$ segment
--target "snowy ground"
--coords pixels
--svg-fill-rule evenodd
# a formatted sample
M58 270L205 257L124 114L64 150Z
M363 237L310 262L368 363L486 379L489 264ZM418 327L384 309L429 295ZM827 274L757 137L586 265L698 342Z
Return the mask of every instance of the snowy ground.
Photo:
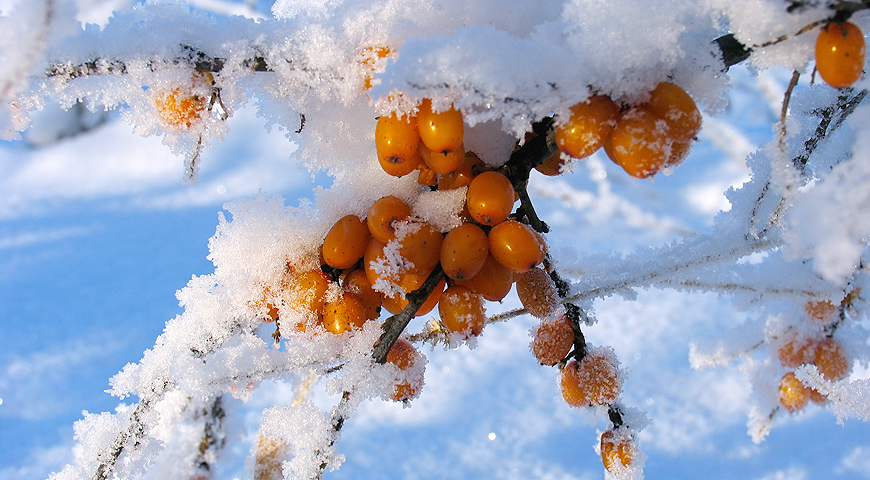
M207 246L223 203L260 192L281 194L289 205L311 196L314 186L330 184L326 175L312 175L295 164L292 143L280 132L265 132L262 120L247 109L236 114L224 141L204 153L198 184L182 185L183 165L158 139L135 136L129 126L117 120L78 137L36 149L17 142L0 144L0 355L0 480L41 479L73 459L72 425L85 411L112 411L119 401L105 393L108 378L152 346L166 321L182 312L174 295L192 276L212 272ZM617 296L595 303L598 324L585 331L591 344L612 346L630 373L624 392L625 404L644 410L652 421L639 438L647 459L645 474L647 479L870 479L870 431L867 424L853 419L840 426L829 411L813 406L797 416L781 418L767 441L756 446L745 432L751 392L748 380L738 369L692 370L689 360L690 345L735 329L752 313L735 309L728 297L649 289L632 302ZM367 402L345 427L338 449L348 460L327 478L411 479L498 478L584 479L604 475L592 445L606 418L566 406L557 392L554 369L538 367L527 350L533 319L521 317L488 327L475 349L425 351L429 360L424 391L409 409L393 403ZM631 251L706 232L716 212L729 206L722 192L747 180L744 157L770 136L788 76L779 72L754 76L735 70L728 109L706 118L701 140L686 163L673 173L650 182L630 179L600 153L578 164L573 173L553 179L534 174L530 191L541 216L553 227L548 239L557 257ZM244 476L244 463L263 408L287 402L291 386L265 382L247 404L232 402L230 428L233 438L224 454L235 457L218 478ZM510 297L490 313L518 307L515 297ZM409 329L420 329L419 319Z

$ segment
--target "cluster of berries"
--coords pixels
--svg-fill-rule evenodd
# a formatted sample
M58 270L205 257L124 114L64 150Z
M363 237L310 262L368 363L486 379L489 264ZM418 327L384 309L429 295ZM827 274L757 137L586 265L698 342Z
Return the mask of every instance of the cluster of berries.
M833 337L836 325L840 320L840 306L827 300L806 302L804 309L807 319L822 328L813 335L801 335L793 331L777 350L777 356L781 364L789 370L807 364L815 365L821 375L831 382L844 378L849 372L850 362L840 342ZM827 400L825 396L814 389L807 387L796 378L794 372L790 370L781 377L778 392L781 406L792 413L802 409L811 401L823 405ZM844 302L849 302L848 297Z

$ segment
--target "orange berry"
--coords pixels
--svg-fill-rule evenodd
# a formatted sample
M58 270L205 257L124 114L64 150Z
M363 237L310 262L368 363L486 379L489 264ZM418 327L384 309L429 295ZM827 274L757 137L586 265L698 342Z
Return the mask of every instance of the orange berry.
M814 363L821 374L829 381L836 381L845 377L850 369L850 364L839 342L829 337L820 341L816 346Z
M528 312L534 316L540 318L545 318L553 312L558 304L558 295L557 288L553 279L547 272L540 268L532 268L527 271L518 274L516 278L516 286L517 294L521 302Z
M584 102L576 104L570 108L571 114L567 120L560 122L555 131L556 141L561 151L575 158L584 158L592 154L601 147L610 134L615 124L620 109L608 96L598 95L591 97Z
M400 120L394 113L389 116L384 115L378 118L375 135L376 145L379 161L385 172L393 176L401 177L414 171L421 160L419 155L418 148L420 137L417 131L417 119L412 116L403 116Z
M347 215L336 222L327 234L324 241L322 252L324 261L329 265L335 268L342 269L350 268L363 256L370 234L368 227L355 215Z
M302 322L297 323L298 331L304 331L309 327L321 323L323 314L324 296L331 282L329 275L320 270L309 270L291 278L288 283L289 306L305 318Z
M406 401L417 396L423 384L423 370L415 368L422 359L421 355L413 346L409 341L403 338L399 338L391 348L385 360L394 365L403 372L404 378L396 378L394 388L390 398L396 401ZM416 369L415 375L408 375Z
M464 280L475 276L483 266L489 253L487 234L479 227L470 223L465 223L453 229L445 236L441 246L440 259L441 265L446 275L455 280Z
M490 253L486 258L479 272L474 276L465 280L458 280L457 284L465 286L477 293L483 296L483 298L489 301L500 301L509 293L514 282L515 276L514 272L497 261Z
M778 358L783 366L790 368L795 368L801 365L814 362L816 343L812 339L802 338L797 335L792 335L789 340L784 343L777 351Z
M325 303L323 317L323 324L326 330L337 335L352 330L362 328L365 321L365 308L357 296L353 293L344 291L337 300Z
M441 232L432 225L426 222L414 222L401 226L397 232L398 252L401 257L408 262L406 270L411 269L418 273L425 274L433 270L440 260L441 247L444 237Z
M513 209L515 201L515 192L510 180L504 175L498 172L488 171L478 175L473 179L468 187L466 202L469 213L473 219L484 225L495 225L507 219Z
M614 162L621 166L626 172L635 177L642 178L655 174L662 168L671 157L671 141L667 133L667 124L661 119L643 107L634 107L620 117L610 137L610 149L608 153Z
M419 134L422 141L431 151L444 153L461 148L464 132L462 113L452 107L442 112L435 113L432 109L431 100L427 98L422 101L417 115Z
M621 390L621 380L616 360L611 353L604 349L591 349L579 363L575 360L570 361L561 372L561 392L564 399L570 406L609 405L615 402Z
M371 235L384 244L395 238L395 222L407 219L413 214L410 206L398 197L392 196L387 196L379 199L373 203L369 210L367 218L367 224Z
M545 160L534 168L541 173L547 176L556 176L561 174L563 168L568 162L562 158L561 151L558 151Z
M527 271L544 260L544 250L539 238L529 226L513 220L506 220L493 227L488 234L490 253L501 264L515 272L523 272Z
M369 320L378 319L384 297L381 293L373 289L364 269L356 269L346 275L343 281L342 287L347 291L355 294L358 298L364 309L364 319Z
M460 285L454 285L443 292L438 305L439 315L444 326L450 333L458 333L467 338L472 335L476 336L481 333L486 323L485 311L482 297L470 289Z
M418 166L419 171L417 180L418 184L426 186L436 186L438 182L438 178L437 173L430 168L425 162L421 162Z
M209 92L214 79L213 75L208 72L196 72L192 77L192 85L185 89L175 88L168 92L159 92L154 99L154 106L161 120L165 125L177 129L184 129L189 128L200 120L207 106Z
M372 236L369 240L364 253L364 257L363 265L367 279L372 286L385 283L388 284L394 283L394 279L391 275L387 275L379 268L383 265L386 265L386 256L384 252L385 243ZM380 286L377 289L382 290Z
M406 295L420 288L428 277L429 273L424 275L413 272L407 272L399 276L398 285L404 292L404 295L397 293L392 296L385 296L383 305L389 313L395 315L401 312L410 303ZM446 281L443 277L416 312L415 317L424 315L432 311L438 303L446 286Z
M465 160L465 151L462 145L455 149L444 152L438 152L431 150L422 142L420 142L419 151L421 157L424 163L435 172L439 174L448 174L455 171L462 165Z
M844 88L852 85L860 79L863 72L866 52L866 46L864 37L859 27L850 22L835 23L824 26L820 31L815 47L815 56L817 69L823 80L831 86L837 88Z
M574 342L574 333L568 317L563 315L556 319L546 320L541 323L534 332L532 347L532 352L540 364L552 366L563 360L569 354Z
M821 301L809 301L805 303L804 307L807 317L811 320L822 325L828 325L834 321L835 321L839 313L839 307L834 305L831 301L825 300Z
M780 404L790 412L795 412L804 408L809 401L810 390L801 383L795 376L794 372L787 372L781 379L779 385L779 396Z
M603 433L600 440L600 447L603 464L608 471L614 474L630 466L635 456L631 435L627 432L619 431L624 429L618 430L609 430Z
M485 166L478 156L472 152L466 152L462 165L456 170L451 173L441 176L438 185L438 190L447 190L454 189L469 185L473 179Z
M673 142L686 142L692 139L700 131L702 120L701 115L693 99L678 85L668 82L660 82L653 91L649 100L643 107L665 122L667 127L667 134Z

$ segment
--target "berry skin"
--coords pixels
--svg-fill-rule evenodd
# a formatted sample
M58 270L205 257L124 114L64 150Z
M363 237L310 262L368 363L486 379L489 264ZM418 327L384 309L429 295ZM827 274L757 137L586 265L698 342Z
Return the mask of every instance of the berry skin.
M363 266L365 273L370 285L374 286L385 283L391 284L396 282L391 275L385 275L385 272L378 271L376 267L385 264L386 260L386 256L384 252L385 243L372 236L367 244L363 259ZM381 287L377 287L383 291Z
M615 430L608 430L601 435L600 447L603 463L605 467L610 473L614 474L630 466L634 458L634 452L631 437L629 434Z
M364 269L356 269L346 275L342 284L343 289L356 295L363 307L365 320L370 320L377 319L380 313L380 309L383 303L384 295L373 289L368 279Z
M500 301L505 298L510 291L515 279L515 273L511 270L500 263L490 253L487 257L477 275L466 280L457 281L457 284L465 286L482 295L485 300L490 301Z
M555 153L534 168L539 172L547 176L557 176L561 174L563 168L568 162L562 158L561 150Z
M539 238L531 227L513 220L506 220L493 227L488 234L490 251L493 257L504 266L515 272L523 272L527 271L544 260L544 250Z
M849 373L850 364L839 342L831 338L825 338L818 343L816 347L814 363L821 374L829 381L836 381L845 377Z
M822 28L817 39L815 50L816 67L823 80L831 86L837 88L843 88L850 87L861 78L865 61L866 49L865 39L859 27L850 22L834 22Z
M679 86L669 82L661 82L653 91L649 100L644 107L666 123L668 136L675 142L688 142L701 130L702 117L693 99Z
M462 334L466 338L479 335L485 326L486 320L483 299L480 295L466 287L455 285L445 290L438 305L439 315L444 326L449 332Z
M472 218L483 225L495 225L507 219L513 209L515 201L515 192L510 180L504 175L498 172L488 171L477 175L471 182L468 188L466 203L469 212Z
M616 361L612 354L605 349L591 349L579 363L575 360L570 361L561 372L560 383L563 398L570 406L609 405L615 402L621 390L621 379Z
M444 237L435 227L426 222L414 222L400 228L396 239L399 245L399 255L413 266L411 270L426 275L433 270L440 260L441 248Z
M553 366L563 360L569 354L574 342L574 333L568 317L563 315L556 319L548 320L543 321L537 328L534 333L532 344L532 351L535 357L541 365Z
M474 277L482 268L488 256L488 239L486 233L479 227L470 223L465 223L453 229L445 236L441 246L440 260L442 268L447 276L455 280L464 280Z
M192 84L188 89L175 88L168 92L159 92L153 101L155 109L164 124L177 130L183 130L189 128L199 121L207 107L209 90L214 80L212 74L208 72L196 72L192 78Z
M370 233L368 227L355 215L347 215L336 222L327 234L324 241L322 252L324 261L333 268L346 269L354 265L364 254Z
M830 300L825 300L821 301L809 301L804 305L804 309L808 318L817 323L824 326L828 325L834 322L838 316L839 310L838 306L835 306Z
M350 292L342 292L341 296L335 301L324 303L323 324L326 330L334 334L338 335L348 331L362 328L365 321L365 308L357 296Z
M396 401L407 401L417 396L423 384L423 370L414 368L421 362L422 358L421 354L417 351L409 341L403 338L399 338L391 348L387 356L386 361L396 366L403 373L405 378L396 378L394 388L390 398Z
M620 117L610 137L610 145L608 153L613 161L619 165L629 174L638 178L645 178L658 172L668 161L671 157L671 141L667 131L667 123L643 107L634 107Z
M522 273L517 276L516 285L517 294L521 302L529 313L538 318L545 318L553 312L558 304L558 295L556 286L554 281L547 272L540 268L536 267Z
M565 121L560 123L555 130L556 141L561 151L575 158L581 159L591 155L601 147L610 134L615 124L620 109L608 96L598 95L571 107L571 116Z
M293 277L288 283L289 307L304 316L305 320L297 324L297 330L306 331L309 326L313 326L321 323L323 318L324 296L331 283L329 275L320 270L309 270Z
M783 366L790 368L795 368L801 365L814 362L816 344L813 340L802 338L797 335L793 335L790 339L783 344L777 351L778 358Z
M464 134L462 114L453 108L436 113L432 110L431 99L422 100L417 117L419 136L426 147L434 152L446 153L461 148Z
M418 145L420 141L420 137L417 131L417 118L412 116L403 116L400 120L394 113L389 116L381 116L378 120L375 133L376 147L379 161L385 172L393 176L401 177L414 171L417 167L421 160L418 150Z
M454 189L469 185L473 179L484 167L484 164L474 152L466 152L462 165L456 170L451 173L441 176L438 183L438 190L447 190Z
M434 172L442 175L451 173L458 169L465 162L465 151L462 145L455 149L445 152L438 152L431 150L422 142L420 142L419 151L421 157L424 163Z
M379 199L373 203L369 210L367 218L367 224L371 235L382 243L386 243L395 238L395 222L408 219L412 214L411 207L402 200L394 196L387 196Z
M808 404L810 397L810 390L801 383L795 376L794 372L787 372L781 379L779 385L779 396L780 404L790 412L796 412L802 409Z

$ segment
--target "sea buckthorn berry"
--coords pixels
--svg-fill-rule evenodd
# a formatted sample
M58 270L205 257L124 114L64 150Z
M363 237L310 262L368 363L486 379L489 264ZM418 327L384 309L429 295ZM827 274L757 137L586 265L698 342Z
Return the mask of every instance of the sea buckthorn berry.
M570 406L609 405L615 402L621 390L621 380L618 368L618 364L612 352L602 348L589 350L580 362L573 360L568 363L561 372L561 392L564 399Z
M427 98L421 102L417 116L419 135L424 144L432 151L444 153L461 148L463 142L464 130L462 113L452 107L447 110L436 113L432 110L431 100Z
M487 234L479 227L470 223L465 223L453 229L445 236L441 246L440 259L441 265L446 275L455 280L465 280L477 275L485 262L489 251Z
M443 292L438 305L439 315L444 326L449 332L461 334L466 338L479 335L485 326L486 320L483 298L469 288L459 285L454 285Z
M777 351L778 358L783 366L790 368L795 368L801 365L814 362L816 345L815 341L811 339L801 337L797 335L792 335Z
M544 258L543 248L538 237L529 226L513 220L506 220L493 227L488 234L490 253L501 264L515 272L524 272L542 262Z
M401 119L394 113L388 116L384 115L378 118L375 135L376 147L379 161L385 172L393 176L401 177L414 171L421 160L419 155L418 148L420 137L417 131L417 118L412 116L403 116Z
M866 46L864 37L859 27L850 22L834 22L822 28L817 39L815 47L815 56L817 69L823 80L831 86L837 88L844 88L852 85L860 79L863 72L866 52Z
M399 198L394 196L386 196L379 199L373 203L369 210L367 218L367 224L371 235L384 244L395 238L395 223L401 221L408 219L412 214L411 207L405 202Z
M407 272L399 276L398 285L405 295L397 293L393 297L388 296L384 298L384 307L390 313L394 315L400 312L410 303L406 296L421 287L431 272L424 274L420 274L413 272ZM437 306L446 286L446 279L442 278L436 285L424 302L420 306L415 314L415 317L423 316L431 312Z
M363 264L366 276L372 286L377 288L378 291L384 291L382 287L386 284L394 284L396 280L395 276L383 270L387 264L386 257L384 251L385 243L372 236L369 240L364 253Z
M441 176L438 185L438 190L447 190L454 189L469 185L475 176L481 172L485 166L478 156L472 152L466 152L462 165L458 169L451 173Z
M326 330L334 334L338 335L345 332L361 328L366 320L365 315L365 308L357 296L353 293L345 291L341 294L337 300L324 303L323 324Z
M458 280L457 284L465 286L471 289L482 296L488 301L501 301L510 291L515 280L515 273L511 270L500 263L490 253L487 257L478 273L475 276L465 280Z
M571 107L571 114L568 119L559 123L555 131L556 141L561 151L575 158L584 158L592 154L601 147L610 134L615 124L620 108L607 96L597 95Z
M441 232L432 225L426 222L409 222L401 225L398 230L396 240L399 245L398 253L408 264L406 270L413 270L423 275L431 272L440 261L441 248L444 237Z
M550 315L555 309L558 304L558 292L554 281L547 272L540 268L532 268L527 271L518 274L516 278L516 286L517 294L522 304L531 315L540 318L544 318Z
M436 172L423 162L418 165L418 176L417 181L419 185L430 186L436 186L438 182L438 176Z
M620 117L610 137L610 149L608 153L614 162L621 166L627 173L638 178L644 178L655 174L664 166L671 156L671 141L667 133L666 123L648 110L642 107L634 107Z
M670 156L665 164L666 167L675 167L680 165L689 155L692 145L692 140L688 140L683 142L676 141L671 144L671 152Z
M635 455L631 436L627 428L621 428L616 430L608 430L602 434L600 442L600 448L603 464L606 470L613 474L622 471L631 465Z
M435 172L442 175L451 173L458 169L463 163L465 159L465 151L462 145L455 149L444 152L438 152L431 150L422 142L420 142L419 151L421 157L424 163Z
M545 365L552 366L562 361L569 354L574 342L574 333L570 321L567 316L563 315L554 319L545 320L534 330L532 345L532 351L535 357L541 365Z
M386 358L387 362L394 365L402 372L402 376L395 379L395 384L392 392L390 398L396 401L407 401L417 396L423 384L423 369L421 364L422 356L413 346L409 341L403 338L399 338L391 348Z
M378 319L384 297L381 293L373 289L364 269L356 269L347 274L344 279L342 285L344 290L354 293L358 298L364 309L364 316L366 320Z
M695 102L687 92L677 85L669 82L662 82L652 91L650 99L643 107L666 122L668 136L675 142L687 142L697 135L701 128L702 118Z
M307 327L321 323L323 314L324 296L331 282L329 275L320 270L310 270L294 276L289 280L288 285L289 307L304 316L304 321L298 323L296 328L300 331L306 331Z
M829 381L836 381L845 377L850 369L850 364L839 342L832 338L825 338L819 342L816 346L814 363L821 374Z
M780 404L790 412L796 412L804 408L809 401L810 395L810 390L801 383L795 376L794 372L787 372L781 379L779 385L779 396Z
M379 60L391 56L391 49L386 46L372 46L366 48L363 52L361 62L365 69L364 80L364 88L368 91L372 86L372 73L375 73L378 66L377 64Z
M324 262L337 269L346 269L351 267L363 256L370 234L367 224L363 223L356 215L347 215L336 222L327 234L324 241L322 250Z
M468 210L473 219L484 225L495 225L507 219L513 209L515 201L515 192L511 182L503 173L488 171L477 175L469 185L466 200Z
M537 171L547 176L556 176L561 174L564 166L568 163L564 158L563 160L561 151L560 150L538 165L534 167Z
M200 120L207 106L210 91L214 78L210 72L196 72L192 77L192 83L190 87L184 88L175 88L170 91L158 92L153 101L155 109L163 123L167 126L181 130L189 128Z
M839 313L839 308L827 299L822 301L809 301L804 304L804 309L808 318L813 321L824 326L830 324L835 321Z

